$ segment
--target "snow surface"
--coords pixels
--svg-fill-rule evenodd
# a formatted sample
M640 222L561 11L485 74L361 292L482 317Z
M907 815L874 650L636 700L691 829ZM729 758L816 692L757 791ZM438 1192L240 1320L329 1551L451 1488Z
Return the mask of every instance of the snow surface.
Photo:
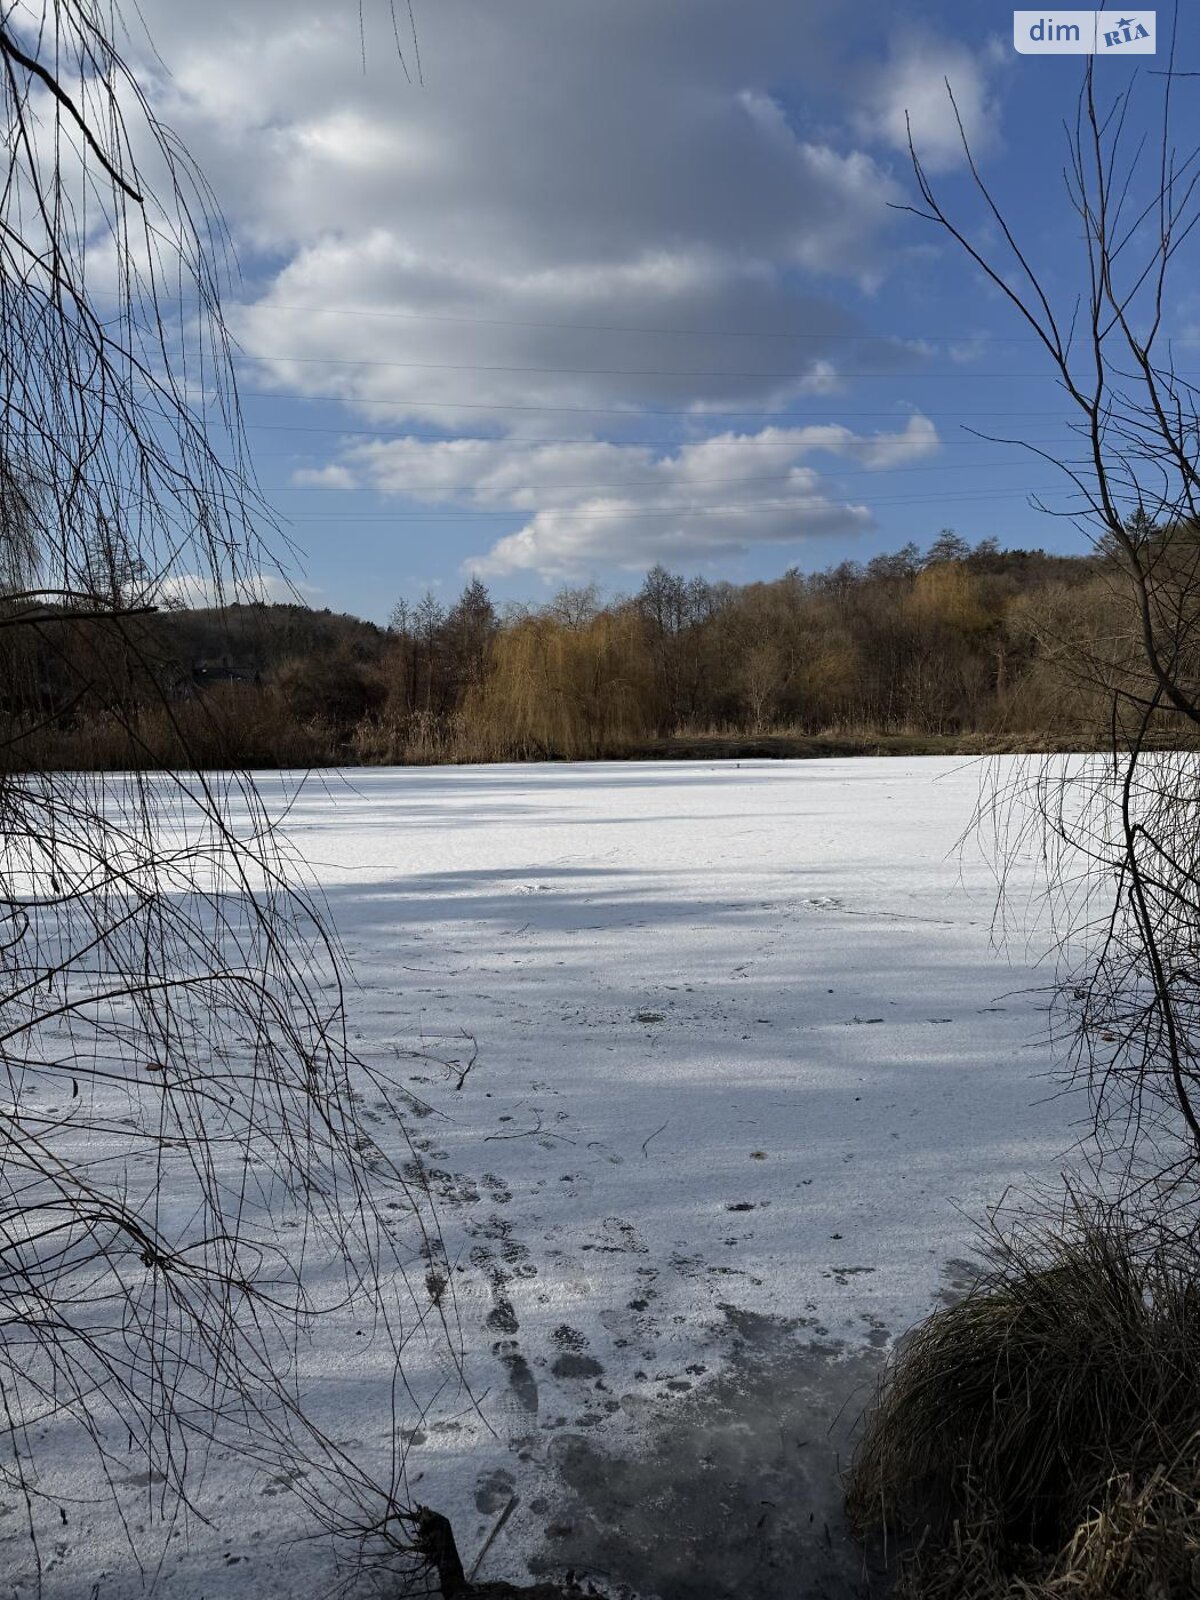
M893 758L799 762L563 765L358 771L306 780L264 774L260 788L317 875L356 976L347 998L354 1050L415 1097L405 1131L380 1104L363 1102L373 1138L435 1201L447 1256L441 1304L461 1346L468 1393L439 1333L415 1334L404 1355L411 1392L395 1401L387 1342L348 1314L321 1330L302 1375L307 1400L351 1456L383 1472L402 1426L409 1494L452 1515L469 1560L515 1493L518 1502L487 1553L483 1575L521 1578L545 1546L566 1439L629 1458L670 1413L720 1383L734 1328L762 1316L854 1359L877 1352L965 1281L974 1217L1013 1188L1052 1178L1070 1157L1079 1107L1054 1095L1043 989L1050 975L992 937L997 883L984 841L964 836L980 794L1007 762ZM214 1524L188 1519L168 1537L158 1583L180 1599L325 1593L331 1554L303 1512L280 1483L217 1454L209 1460L202 1501ZM68 1526L46 1530L54 1551L44 1592L123 1600L146 1589L105 1500L86 1506L88 1465L81 1462ZM0 1506L13 1594L29 1592L19 1512ZM131 1468L126 1513L134 1527L150 1522L150 1490ZM438 1265L413 1253L415 1280Z

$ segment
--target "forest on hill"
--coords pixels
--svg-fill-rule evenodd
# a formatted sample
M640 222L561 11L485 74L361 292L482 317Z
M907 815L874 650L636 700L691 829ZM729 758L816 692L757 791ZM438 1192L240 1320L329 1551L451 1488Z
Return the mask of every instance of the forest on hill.
M946 530L923 552L911 544L893 554L739 586L653 568L630 595L604 600L594 586L565 587L544 605L497 605L477 578L447 607L432 594L397 603L389 627L299 605L231 605L221 609L147 609L144 615L61 617L36 630L0 629L2 716L39 764L50 768L172 765L186 746L212 766L580 759L646 755L843 753L860 750L1016 749L1091 745L1102 734L1137 637L1129 588L1117 554L1070 556L966 542ZM1158 737L1171 743L1179 732L1162 719ZM124 684L124 705L112 705L112 682ZM106 684L104 701L90 695L93 680Z

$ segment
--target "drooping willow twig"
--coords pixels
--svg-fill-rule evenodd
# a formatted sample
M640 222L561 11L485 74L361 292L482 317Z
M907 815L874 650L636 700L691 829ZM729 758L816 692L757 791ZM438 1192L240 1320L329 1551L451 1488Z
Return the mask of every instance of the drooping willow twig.
M434 1224L361 1124L355 1105L370 1075L347 1046L340 949L252 778L191 769L179 671L155 632L154 611L188 583L220 597L251 594L282 543L248 469L220 295L229 250L211 193L176 137L162 124L119 48L118 15L103 0L0 0L0 66L6 135L0 162L0 1153L0 1481L24 1506L35 1562L53 1483L44 1452L83 1439L120 1515L117 1479L139 1457L165 1517L191 1494L194 1464L214 1439L276 1464L298 1452L364 1502L383 1493L305 1413L294 1356L311 1318L342 1305L366 1306L399 1358L411 1331L433 1324L453 1344L445 1310L405 1276L405 1263L435 1251ZM38 769L38 739L85 716L122 754L123 771L101 775ZM148 772L148 721L173 743L175 770ZM336 1266L318 1297L305 1280L311 1260Z

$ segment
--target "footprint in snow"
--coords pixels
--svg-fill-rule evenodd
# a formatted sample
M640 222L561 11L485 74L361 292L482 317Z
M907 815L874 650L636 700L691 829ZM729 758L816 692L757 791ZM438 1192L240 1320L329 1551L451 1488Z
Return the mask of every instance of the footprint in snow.
M491 1515L503 1509L513 1496L514 1480L510 1473L502 1468L480 1473L477 1477L474 1498L477 1510L484 1515Z
M492 1226L467 1230L485 1237L491 1242L472 1246L468 1256L469 1263L483 1272L490 1288L492 1307L485 1319L485 1326L495 1332L515 1335L520 1325L507 1288L513 1278L531 1278L537 1276L537 1270L530 1260L528 1248L509 1237L511 1225L494 1217L487 1220Z
M551 1370L555 1377L593 1380L602 1377L605 1370L601 1363L588 1353L589 1340L583 1333L567 1324L560 1324L550 1337L560 1352L553 1361Z
M497 1398L496 1408L510 1442L526 1437L533 1431L539 1407L539 1392L537 1382L527 1361L514 1340L502 1340L493 1345L493 1352L507 1371L508 1389Z
M564 1323L555 1328L551 1336L553 1343L561 1349L569 1351L582 1351L587 1348L589 1341L584 1333Z
M633 1224L617 1217L610 1217L605 1220L591 1241L584 1243L581 1247L582 1251L594 1251L602 1253L647 1253L648 1248Z
M635 1286L635 1292L622 1309L608 1309L600 1313L599 1321L611 1338L615 1348L622 1349L632 1344L642 1350L647 1359L653 1359L653 1350L661 1334L655 1308L657 1297L652 1278L644 1276L642 1282Z
M571 1199L580 1197L587 1198L592 1192L595 1180L588 1173L561 1174L559 1181L560 1187L559 1192L567 1198Z

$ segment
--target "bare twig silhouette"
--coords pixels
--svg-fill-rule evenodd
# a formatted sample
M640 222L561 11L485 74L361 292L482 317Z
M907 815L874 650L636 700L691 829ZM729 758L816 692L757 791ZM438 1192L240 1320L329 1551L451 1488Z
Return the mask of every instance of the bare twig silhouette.
M1167 332L1170 286L1184 266L1200 215L1200 148L1178 149L1173 133L1174 43L1154 90L1134 83L1103 104L1089 60L1069 137L1065 182L1083 246L1066 300L1059 304L1052 285L1062 277L1039 270L989 188L963 135L963 149L983 231L947 212L914 147L912 161L920 199L909 209L946 232L1035 335L1075 416L1076 451L1046 450L1026 439L1031 455L1061 468L1072 495L1074 520L1106 558L1117 624L1109 637L1058 641L1064 664L1107 692L1111 705L1109 747L1093 759L1023 764L987 808L998 827L1001 858L1033 849L1042 855L1061 963L1056 1015L1068 1026L1073 1068L1091 1092L1097 1134L1133 1180L1194 1207L1200 1162L1200 762L1194 750L1200 720L1200 392L1179 367ZM1166 754L1154 749L1173 737L1183 748ZM994 252L978 242L986 233L999 240Z
M404 1261L436 1258L433 1224L358 1119L361 1091L390 1092L347 1047L340 953L316 898L250 777L188 770L187 739L176 718L180 686L156 642L153 613L185 578L220 596L251 595L281 542L248 471L220 293L230 251L211 193L177 138L161 123L120 50L115 13L103 0L2 0L0 38L6 133L0 169L0 1027L0 1478L23 1505L36 1559L50 1481L38 1471L48 1449L83 1440L121 1515L116 1483L137 1459L165 1520L187 1503L208 1446L220 1439L263 1464L302 1457L316 1468L306 1488L328 1516L337 1485L366 1504L395 1497L395 1484L375 1485L307 1415L293 1358L314 1316L352 1304L386 1334L396 1358L396 1406L407 1404L399 1358L411 1331L429 1323L454 1348L446 1308L405 1277ZM106 776L30 770L24 752L39 729L68 726L84 710L124 741L127 771ZM138 721L148 706L178 733L178 771L147 773ZM320 1262L319 1293L305 1274Z

